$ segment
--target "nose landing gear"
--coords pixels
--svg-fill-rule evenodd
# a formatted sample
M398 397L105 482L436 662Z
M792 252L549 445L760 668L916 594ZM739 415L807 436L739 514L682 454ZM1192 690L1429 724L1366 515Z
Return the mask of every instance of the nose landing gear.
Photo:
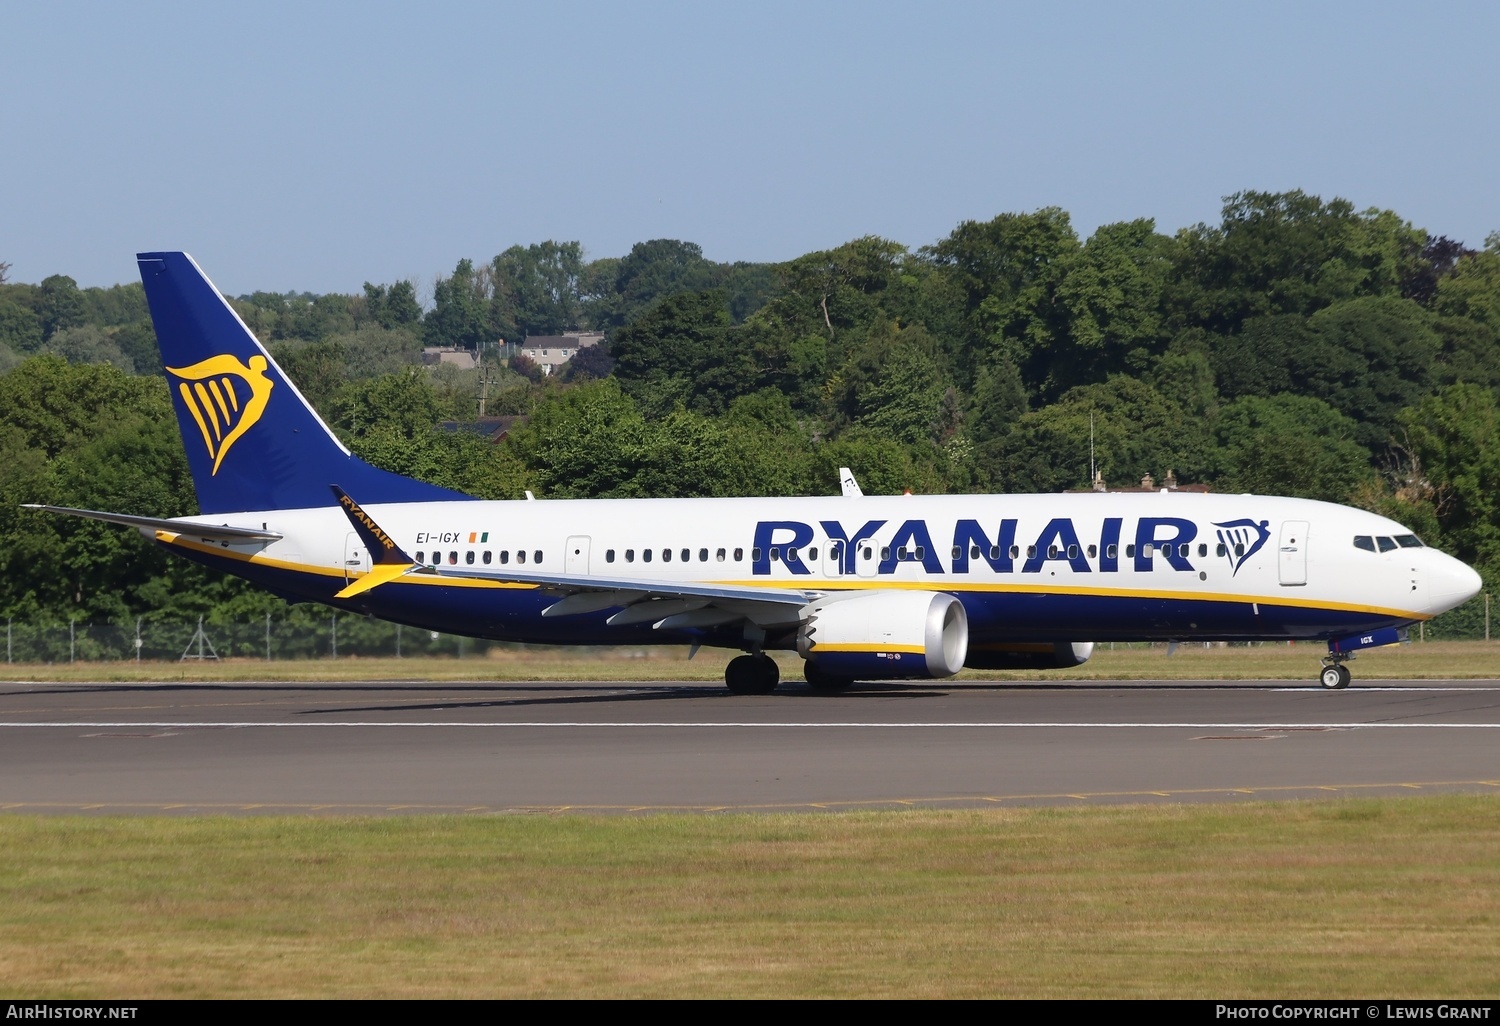
M1348 687L1352 679L1352 673L1344 663L1342 658L1334 655L1323 658L1323 667L1319 679L1320 683L1325 689L1334 690L1340 690Z

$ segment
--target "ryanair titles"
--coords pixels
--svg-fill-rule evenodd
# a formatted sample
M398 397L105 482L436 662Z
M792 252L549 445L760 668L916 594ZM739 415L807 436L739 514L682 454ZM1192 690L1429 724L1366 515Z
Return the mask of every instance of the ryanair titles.
M820 534L827 539L827 568L842 574L893 574L902 562L918 562L927 574L965 574L982 563L995 573L1039 574L1051 564L1064 563L1075 573L1120 573L1122 560L1137 572L1150 572L1160 559L1174 571L1195 571L1190 555L1200 530L1193 521L1172 517L1147 517L1137 520L1122 546L1125 518L1104 518L1097 534L1084 539L1070 517L1053 518L1036 534L1027 533L1018 543L1019 520L1003 519L991 529L972 519L958 520L952 530L947 568L926 520L901 521L887 540L874 541L888 522L874 519L853 530L839 521L823 520L814 525L797 521L761 521L756 524L752 554L752 574L769 576L778 561L793 575L813 574L803 554ZM1218 542L1212 547L1199 545L1199 555L1227 560L1234 573L1263 546L1271 534L1266 522L1245 519L1214 525Z

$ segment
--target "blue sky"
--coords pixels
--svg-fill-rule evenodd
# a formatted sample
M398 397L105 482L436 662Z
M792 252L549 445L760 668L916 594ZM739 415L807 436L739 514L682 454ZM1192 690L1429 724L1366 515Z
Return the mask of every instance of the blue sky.
M1500 3L1030 3L501 3L46 3L0 0L0 66L6 69L0 256L18 282L66 272L86 286L134 280L136 250L187 248L225 291L358 291L362 283L414 278L427 287L462 256L485 261L513 243L579 239L590 257L622 256L634 242L663 237L693 240L714 260L783 260L871 233L917 247L944 237L960 221L1049 206L1066 208L1083 236L1101 223L1151 216L1164 231L1218 218L1222 196L1242 189L1301 190L1394 210L1420 227L1476 245L1500 226Z

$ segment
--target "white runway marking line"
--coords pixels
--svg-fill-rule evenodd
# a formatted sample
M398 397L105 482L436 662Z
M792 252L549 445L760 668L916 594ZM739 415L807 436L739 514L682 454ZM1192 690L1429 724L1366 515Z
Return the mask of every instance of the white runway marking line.
M1284 730L1293 731L1380 729L1500 729L1500 723L1412 722L1322 722L1298 723L1247 722L1237 723L1182 722L994 721L929 722L832 721L826 722L784 721L211 721L39 721L0 723L0 728L105 729L119 728L186 729L279 728L461 728L484 729L543 728L664 728L697 729L731 728L828 729L1100 729Z

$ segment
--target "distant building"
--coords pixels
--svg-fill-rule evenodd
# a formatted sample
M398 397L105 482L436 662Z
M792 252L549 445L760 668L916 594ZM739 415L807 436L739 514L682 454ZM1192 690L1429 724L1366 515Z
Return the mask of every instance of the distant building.
M1102 472L1096 471L1091 490L1095 492L1125 493L1178 492L1208 493L1211 488L1206 484L1179 484L1172 469L1168 469L1164 480L1158 485L1150 473L1145 474L1141 479L1139 487L1108 487L1103 478Z
M506 439L513 428L526 422L529 418L523 415L510 415L506 416L482 416L473 421L464 422L456 421L444 421L439 424L439 430L451 433L469 433L482 437L493 443L499 443Z
M473 351L457 347L424 347L422 354L422 362L424 366L450 365L458 367L463 370L470 370L478 368L479 363L476 355Z
M569 361L579 350L596 345L604 340L604 333L574 331L555 336L529 336L520 348L521 354L526 356L543 369L544 373L549 374Z

